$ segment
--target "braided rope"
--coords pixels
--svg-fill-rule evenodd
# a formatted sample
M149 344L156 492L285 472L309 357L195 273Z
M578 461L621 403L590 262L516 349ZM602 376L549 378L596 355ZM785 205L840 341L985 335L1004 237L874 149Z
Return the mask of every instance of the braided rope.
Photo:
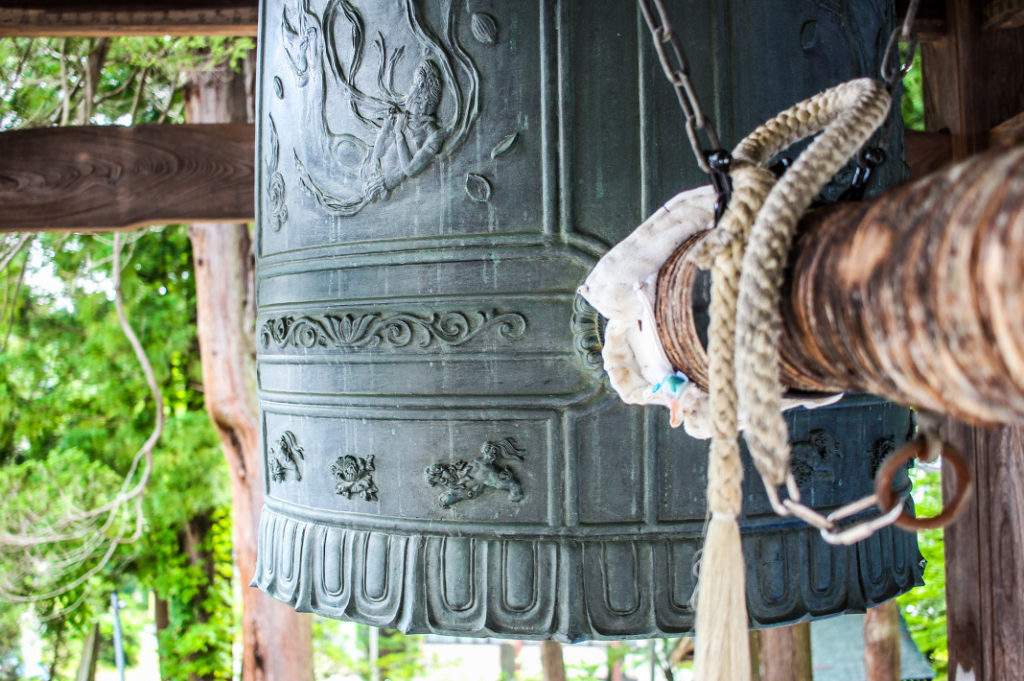
M740 161L730 172L733 185L733 193L727 210L716 228L691 253L690 258L706 267L710 259L712 268L711 317L708 332L708 363L712 442L709 458L708 499L709 509L712 513L739 514L742 502L742 466L738 443L739 424L736 385L734 380L735 326L741 265L750 229L775 183L775 175L763 167Z
M883 87L868 78L844 83L795 106L758 128L735 148L731 172L734 193L720 223L689 256L701 266L712 265L711 314L708 344L708 362L712 439L708 473L708 507L711 514L698 584L695 668L700 681L746 681L750 676L742 547L737 518L742 509L742 466L738 438L740 417L745 421L745 436L761 477L768 483L781 484L789 473L788 431L780 410L783 391L779 377L778 337L782 319L778 309L785 265L797 222L821 188L865 142L887 115L890 97ZM763 164L789 145L823 129L824 133L815 140L778 182Z
M735 376L741 418L745 424L745 440L764 481L777 486L783 483L789 470L788 430L780 408L784 389L780 381L778 340L781 332L780 296L788 255L799 219L832 176L863 146L888 115L891 97L883 85L867 78L844 83L792 107L754 132L737 147L737 157L761 164L790 144L823 130L775 185L758 214L743 257L736 314L736 353Z

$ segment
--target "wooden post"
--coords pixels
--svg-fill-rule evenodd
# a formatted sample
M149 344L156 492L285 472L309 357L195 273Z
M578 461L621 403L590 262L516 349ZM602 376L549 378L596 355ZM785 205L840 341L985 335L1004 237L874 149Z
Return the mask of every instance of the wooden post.
M866 681L900 681L901 675L899 620L899 608L896 600L891 600L866 611L863 624L864 646L864 659L866 674Z
M985 430L949 420L943 434L967 456L977 490L960 518L946 529L947 615L950 681L990 681L1019 677L1024 661L1021 633L1024 629L1024 541L1019 530L1024 516L1024 427ZM985 6L996 5L965 0L947 0L948 37L925 46L923 57L927 128L951 131L955 158L981 150L989 141L988 130L1024 110L1024 29L993 29L981 32Z
M541 658L543 673L543 681L566 681L566 678L561 644L554 641L541 641Z
M759 632L760 639L759 652L760 665L759 672L760 681L813 681L810 641L810 623L804 622L793 625L764 629Z

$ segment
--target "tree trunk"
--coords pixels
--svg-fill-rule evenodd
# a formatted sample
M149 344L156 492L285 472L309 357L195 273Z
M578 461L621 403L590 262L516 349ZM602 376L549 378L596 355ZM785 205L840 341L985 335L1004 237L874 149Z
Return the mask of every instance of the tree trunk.
M864 659L866 674L866 681L900 681L901 662L900 657L899 610L896 600L891 600L866 611L863 624L864 646Z
M541 658L543 674L543 681L566 681L565 671L561 645L557 642L553 641L541 641Z
M244 224L191 224L189 234L193 248L197 290L198 328L206 403L209 414L219 434L230 469L234 522L234 546L241 581L247 583L255 569L259 516L264 494L260 460L254 336L255 309L252 247L248 226ZM311 620L256 590L242 586L243 659L242 681L305 681L312 678ZM246 121L251 112L245 79L224 68L211 72L194 74L186 93L186 118L195 123Z
M216 578L214 560L209 550L205 547L212 525L212 520L208 514L191 517L179 534L179 544L190 565L198 569L203 576L203 580L198 586L194 596L186 603L191 609L196 623L204 624L209 622L209 613L204 604L208 597L210 586ZM188 681L216 681L216 672L212 670L205 675L190 674ZM197 654L194 653L187 658L194 663Z
M760 630L759 658L760 662L760 681L812 681L812 666L810 648L810 624L806 622L793 625Z

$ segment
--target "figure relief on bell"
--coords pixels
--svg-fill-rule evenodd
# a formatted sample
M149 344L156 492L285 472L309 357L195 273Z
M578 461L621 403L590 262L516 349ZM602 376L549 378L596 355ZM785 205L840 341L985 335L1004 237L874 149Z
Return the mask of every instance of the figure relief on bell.
M276 446L270 446L269 469L272 480L279 483L287 481L291 475L297 481L302 481L302 474L299 461L304 459L304 450L298 443L296 435L290 431L284 431Z
M507 491L509 501L518 502L525 498L522 485L513 469L506 465L502 465L501 461L524 461L524 449L520 447L514 438L509 437L501 440L486 441L481 447L480 456L471 460L460 460L448 463L441 462L430 465L425 471L425 481L431 486L442 487L444 491L438 497L439 505L446 510L456 503L480 497L488 488Z
M301 90L301 123L296 129L293 156L301 185L325 211L338 216L353 216L372 203L387 200L394 190L461 146L478 115L479 72L458 39L457 22L463 20L458 3L448 3L443 11L430 13L412 0L394 3L357 3L346 0L328 0L318 12L314 0L295 0L285 5L282 17L283 52L296 84Z

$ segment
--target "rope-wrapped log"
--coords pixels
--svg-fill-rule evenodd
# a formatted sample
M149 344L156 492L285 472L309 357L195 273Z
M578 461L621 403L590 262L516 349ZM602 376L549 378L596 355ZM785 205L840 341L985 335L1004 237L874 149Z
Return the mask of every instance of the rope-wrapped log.
M863 202L834 205L808 214L801 222L800 233L790 253L791 265L783 288L780 369L784 384L799 391L863 391L979 424L1024 423L1024 146L981 155ZM659 273L656 313L660 335L671 363L701 384L707 380L706 356L693 323L692 301L696 275L684 252L700 244L698 237L685 244Z

